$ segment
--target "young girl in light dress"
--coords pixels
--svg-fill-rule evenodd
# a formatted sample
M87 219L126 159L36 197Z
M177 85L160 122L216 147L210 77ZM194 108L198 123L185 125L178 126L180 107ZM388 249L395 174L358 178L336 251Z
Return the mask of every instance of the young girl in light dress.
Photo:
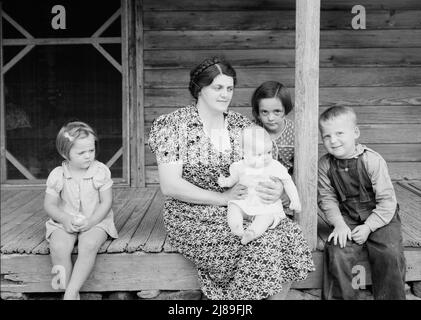
M112 205L112 188L113 183L110 171L107 166L100 162L95 160L98 138L94 130L88 125L82 122L70 122L61 128L56 139L57 150L64 159L61 165L52 170L48 177L44 203L44 207L50 219L46 223L46 238L49 243L53 268L58 274L61 289L65 289L64 300L80 300L79 291L93 269L98 250L108 237L117 238L118 234L114 224ZM71 257L76 241L78 241L78 256L73 266Z

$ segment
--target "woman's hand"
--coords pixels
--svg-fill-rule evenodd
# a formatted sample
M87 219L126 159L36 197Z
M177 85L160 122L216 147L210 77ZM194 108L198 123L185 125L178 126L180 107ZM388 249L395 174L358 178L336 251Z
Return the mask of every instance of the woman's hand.
M274 177L270 177L271 181L260 182L256 188L257 193L263 203L268 204L274 203L276 201L280 199L284 189L282 181L279 179Z
M225 205L227 205L229 200L238 200L245 199L247 196L247 187L241 184L237 183L231 188L224 192L223 194L225 201Z

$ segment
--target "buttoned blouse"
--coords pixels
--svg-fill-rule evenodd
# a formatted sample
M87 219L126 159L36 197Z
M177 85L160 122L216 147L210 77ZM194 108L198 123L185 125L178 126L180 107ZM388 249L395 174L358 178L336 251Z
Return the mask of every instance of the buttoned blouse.
M100 203L100 192L104 191L112 187L113 183L110 170L106 165L98 161L94 161L90 166L80 181L73 178L69 169L67 161L64 161L61 166L55 168L50 174L47 179L46 186L47 184L46 193L51 195L60 198L58 206L63 211L71 215L81 214L88 218L92 216ZM118 236L114 223L113 211L110 209L109 213L95 226L104 229L112 238L117 238ZM62 225L52 219L46 222L47 232L46 238L48 239L52 232L58 227L64 229Z

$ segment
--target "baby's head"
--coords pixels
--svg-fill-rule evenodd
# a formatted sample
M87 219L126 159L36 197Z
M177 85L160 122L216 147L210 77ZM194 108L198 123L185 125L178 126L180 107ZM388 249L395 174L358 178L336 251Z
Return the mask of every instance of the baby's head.
M272 159L272 149L273 145L269 134L262 127L254 126L243 129L242 135L242 139L243 153L244 159L247 165L251 167L260 168L265 166L269 164Z
M357 118L353 109L349 107L335 106L324 111L319 118L319 128L324 146L328 153L339 159L346 159L351 157L355 153L356 140L360 137L360 132L357 123Z
M83 122L75 121L76 122L71 122L62 127L57 136L56 141L56 146L57 150L62 157L69 161L69 163L75 167L82 169L88 168L95 158L95 152L97 148L98 137L94 130L90 126Z

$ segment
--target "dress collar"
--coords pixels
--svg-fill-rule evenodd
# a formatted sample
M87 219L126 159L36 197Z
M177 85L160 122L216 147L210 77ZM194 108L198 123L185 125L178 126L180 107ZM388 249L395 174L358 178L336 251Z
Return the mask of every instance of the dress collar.
M96 164L96 161L93 161L85 173L83 177L83 179L88 179L92 178L95 174L98 168ZM72 176L69 168L68 161L64 161L63 160L62 165L64 176L66 179L70 179L73 178Z

